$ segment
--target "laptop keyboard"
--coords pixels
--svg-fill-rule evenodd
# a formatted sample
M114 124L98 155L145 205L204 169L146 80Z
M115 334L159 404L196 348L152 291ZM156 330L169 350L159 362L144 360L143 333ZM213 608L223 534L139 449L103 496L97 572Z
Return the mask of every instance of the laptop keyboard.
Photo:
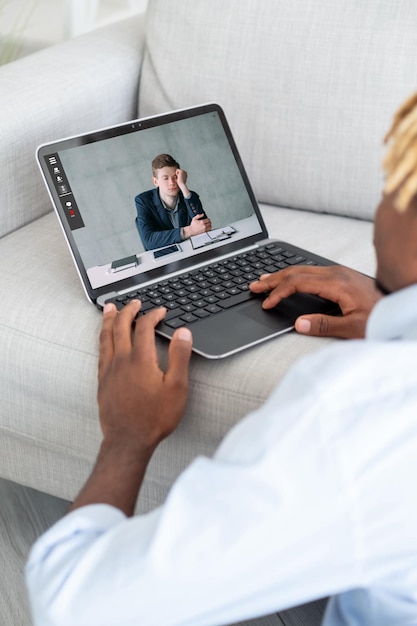
M172 328L189 325L198 320L221 312L254 297L249 288L249 284L258 279L261 274L272 273L293 265L317 265L317 262L286 249L275 243L271 242L255 249L174 277L169 278L109 300L120 310L132 299L140 299L142 303L140 315L154 308L164 306L168 310L163 322Z

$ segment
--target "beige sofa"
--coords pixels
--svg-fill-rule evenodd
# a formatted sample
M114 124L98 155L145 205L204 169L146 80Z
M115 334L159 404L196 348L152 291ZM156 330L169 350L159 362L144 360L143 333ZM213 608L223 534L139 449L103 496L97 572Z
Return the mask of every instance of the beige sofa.
M414 0L387 0L383 3L324 0L149 0L148 14L97 31L33 55L0 69L1 114L0 119L0 244L2 305L0 313L0 476L72 500L89 473L101 438L96 405L97 341L102 316L85 297L35 162L35 149L42 142L143 116L209 101L218 101L224 108L271 235L289 241L370 274L374 272L371 219L380 194L382 139L396 106L416 88L417 64L416 48L417 8ZM190 396L185 416L178 430L160 446L149 467L138 508L145 511L161 502L174 478L196 454L210 455L229 428L248 412L261 404L295 360L331 341L303 337L292 333L220 362L192 356ZM158 338L158 349L164 364L167 344Z

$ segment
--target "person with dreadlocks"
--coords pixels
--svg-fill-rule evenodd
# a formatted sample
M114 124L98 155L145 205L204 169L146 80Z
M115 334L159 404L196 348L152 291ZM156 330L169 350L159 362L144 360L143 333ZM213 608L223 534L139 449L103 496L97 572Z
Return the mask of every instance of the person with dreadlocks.
M377 283L344 268L308 269L297 280L291 270L281 281L281 274L262 277L253 289L270 290L265 306L293 290L298 281L299 289L334 297L343 312L336 327L306 316L299 321L299 331L315 332L319 326L342 337L365 335L365 339L337 343L296 363L263 406L233 427L211 459L198 457L175 482L164 505L147 514L133 516L139 490L154 450L177 426L185 408L192 339L189 329L178 329L172 338L166 372L159 368L153 329L165 314L162 308L139 318L132 334L132 323L142 305L134 300L119 313L112 304L105 305L100 343L98 401L103 439L93 471L68 513L34 544L25 572L36 626L194 625L226 624L276 611L329 595L322 626L401 626L417 624L417 500L415 490L417 464L417 95L401 108L388 135L391 144L384 162L386 181L383 197L376 214L374 243L377 257Z

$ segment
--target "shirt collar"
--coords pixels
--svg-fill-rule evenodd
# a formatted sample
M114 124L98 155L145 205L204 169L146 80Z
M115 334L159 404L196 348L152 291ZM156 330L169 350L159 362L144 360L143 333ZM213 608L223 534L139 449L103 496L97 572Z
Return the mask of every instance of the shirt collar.
M384 297L376 304L369 317L366 329L366 339L377 340L381 339L388 340L400 339L417 341L417 285L413 285Z
M172 209L168 207L162 198L160 194L159 193L160 200L164 208L168 211L173 212L178 211L180 198L179 193L178 193L175 206Z

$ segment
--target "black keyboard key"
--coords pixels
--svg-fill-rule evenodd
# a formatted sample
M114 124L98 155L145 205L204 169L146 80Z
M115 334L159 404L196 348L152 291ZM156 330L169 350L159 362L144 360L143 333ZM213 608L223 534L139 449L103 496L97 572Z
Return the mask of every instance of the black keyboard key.
M257 280L259 276L265 272L263 271L259 273L259 271L254 271L256 272L251 272L244 275L244 279L248 282L251 282Z
M165 305L165 299L161 297L158 297L151 300L152 304L156 307L163 306Z
M196 309L193 314L199 318L203 318L211 316L210 315L210 313L204 309Z
M165 321L170 320L177 317L182 316L180 315L184 312L183 311L182 309L177 307L178 308L172 309L168 309L166 315L164 319Z
M165 323L172 328L178 328L185 325L186 323L185 321L178 317L168 320L165 320Z
M293 256L295 257L287 258L287 263L291 264L289 265L301 264L307 260L304 257L300 256Z
M209 304L213 304L217 302L219 297L212 295L209 296L205 297L206 302Z
M140 310L142 313L157 307L150 302L151 301L145 301L147 302L142 302L141 308Z
M249 300L253 297L250 291L249 290L245 291L241 291L237 294L225 299L219 301L219 306L223 308L223 309L227 309L231 307L241 303Z
M190 312L194 311L196 307L192 304L188 304L181 307L184 312Z
M190 323L199 319L199 318L194 315L193 313L185 313L185 314L181 316L181 318L184 322L189 323Z
M215 304L212 304L204 308L207 310L207 311L213 314L221 311L223 309L221 308ZM226 301L224 300L219 302L221 303L221 304Z

